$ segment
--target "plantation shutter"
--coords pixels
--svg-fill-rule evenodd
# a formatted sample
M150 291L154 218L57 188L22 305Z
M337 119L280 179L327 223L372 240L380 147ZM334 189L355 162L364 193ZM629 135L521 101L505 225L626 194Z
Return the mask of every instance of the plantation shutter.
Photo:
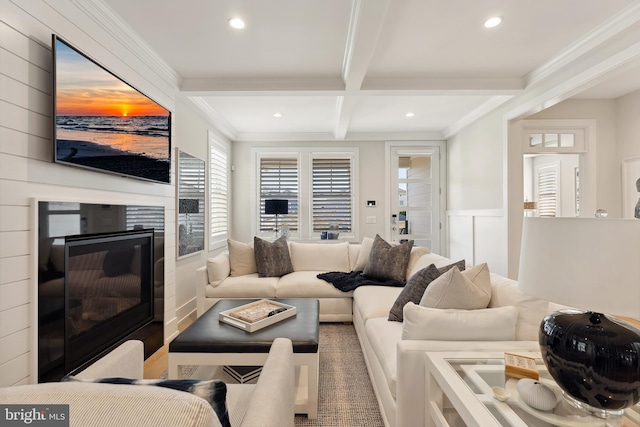
M285 199L289 201L288 210L288 215L278 215L278 226L288 226L291 231L298 231L298 162L297 158L260 158L260 213L259 230L262 232L275 230L276 226L276 215L264 213L265 209L265 200L270 199Z
M538 173L538 215L541 217L555 217L557 214L557 172L555 168L552 169L546 168L540 170Z
M226 152L210 143L210 166L209 175L210 190L209 194L210 198L210 242L213 247L218 242L226 242L228 235L228 160Z
M205 208L204 201L205 186L204 171L204 161L190 155L180 156L179 179L179 194L181 199L196 199L198 202L198 212L203 213ZM183 213L178 215L185 215L186 221L189 225L189 233L204 237L204 214L201 221L188 221L188 214Z
M334 224L338 225L341 231L350 232L352 228L352 163L351 158L314 158L312 162L313 202L313 231L318 232L330 229L329 225Z
M164 232L164 211L163 207L139 206L126 205L126 227L128 230L140 228L146 229L153 228L155 232Z

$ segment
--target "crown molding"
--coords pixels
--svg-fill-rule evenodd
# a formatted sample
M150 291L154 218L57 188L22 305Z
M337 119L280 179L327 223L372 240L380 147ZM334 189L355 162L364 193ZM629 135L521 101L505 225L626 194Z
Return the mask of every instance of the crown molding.
M163 78L178 88L181 82L181 78L146 42L108 6L101 0L68 0L73 4L89 16L105 31L129 50Z
M418 140L422 141L427 140L436 140L441 141L445 139L440 131L428 131L426 132L355 132L347 133L343 139L336 139L333 133L327 132L286 132L260 133L242 132L237 134L237 138L232 140L239 142L328 142L345 141L357 142L398 140L401 141Z
M237 140L239 135L236 129L221 115L204 100L200 97L187 97L202 113L205 118L210 121L213 126L223 135L231 141Z
M563 50L556 56L549 61L534 70L525 76L525 79L527 87L533 85L550 76L588 52L594 52L600 46L633 25L640 22L640 2L635 2L625 8L610 19L592 30L586 35Z

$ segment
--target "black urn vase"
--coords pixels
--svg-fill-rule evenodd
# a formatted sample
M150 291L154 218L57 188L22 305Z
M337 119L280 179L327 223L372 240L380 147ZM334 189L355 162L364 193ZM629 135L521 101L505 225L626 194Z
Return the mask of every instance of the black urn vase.
M551 313L544 318L539 331L539 341L543 360L550 374L562 389L570 402L598 416L605 417L621 415L623 409L637 403L640 399L640 330L626 323L600 313L565 310Z

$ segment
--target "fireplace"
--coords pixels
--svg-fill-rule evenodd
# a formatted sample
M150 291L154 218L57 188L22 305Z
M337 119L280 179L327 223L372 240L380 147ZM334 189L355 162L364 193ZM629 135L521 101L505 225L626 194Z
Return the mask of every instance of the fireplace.
M57 381L64 375L79 370L126 339L141 339L145 344L145 353L147 357L163 345L164 246L163 242L164 212L162 207L152 207L39 202L39 218L38 331L38 382ZM156 227L146 228L145 223ZM62 232L73 233L62 236Z

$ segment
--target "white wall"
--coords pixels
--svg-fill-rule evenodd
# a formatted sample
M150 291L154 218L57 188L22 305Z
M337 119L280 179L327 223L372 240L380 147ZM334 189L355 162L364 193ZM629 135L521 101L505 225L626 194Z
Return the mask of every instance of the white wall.
M491 271L503 275L507 275L507 258L506 217L503 204L506 154L504 143L504 120L500 108L467 127L447 141L448 175L448 197L447 204L449 251L447 255L454 259L462 259L471 264L487 263Z
M228 147L230 146L230 142L212 127L199 109L189 100L179 96L176 100L176 115L178 119L175 128L176 138L179 143L179 149L193 156L204 159L208 168L209 162L209 155L208 148L209 132L213 132L217 141ZM209 250L208 227L209 221L205 213L205 251L182 258L176 261L176 316L179 321L196 311L196 287L195 270L206 263L206 259L219 253L221 249Z
M52 113L51 34L55 33L173 112L173 147L187 145L194 150L196 146L189 129L204 127L203 123L184 120L193 113L174 101L178 86L178 76L115 22L92 2L65 0L48 1L44 0L0 0L0 171L0 386L28 383L36 380L33 337L35 313L36 271L35 216L31 207L34 199L78 201L119 204L132 203L165 206L165 339L177 333L176 305L191 300L192 289L185 286L186 279L181 278L177 290L176 272L191 271L184 263L175 266L175 184L163 185L75 168L52 163ZM175 183L175 160L171 179Z

